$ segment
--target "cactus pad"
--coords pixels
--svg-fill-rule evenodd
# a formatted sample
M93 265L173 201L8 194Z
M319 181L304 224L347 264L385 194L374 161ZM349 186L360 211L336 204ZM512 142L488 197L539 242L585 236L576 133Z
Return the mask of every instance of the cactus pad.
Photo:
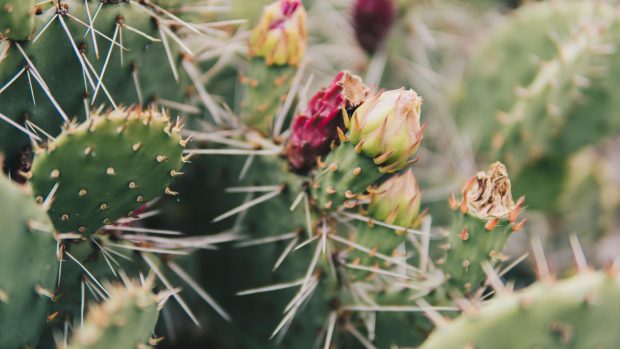
M167 193L174 194L167 186L180 169L185 142L180 139L179 127L172 124L167 115L151 110L128 109L90 116L90 120L78 126L71 126L55 140L47 145L47 150L38 150L33 163L31 179L35 194L40 201L58 184L54 200L49 213L57 229L63 232L78 232L84 234L91 234L104 225L126 216L146 202Z
M82 327L76 332L68 347L70 349L80 349L87 348L91 349L118 348L148 348L147 344L151 344L150 340L158 318L158 299L150 290L130 283L126 288L122 286L110 288L110 297L109 302L91 307Z
M519 292L502 294L481 307L480 311L470 314L465 314L443 328L436 330L421 348L426 349L469 348L481 349L502 348L545 348L549 349L572 348L616 348L620 346L620 334L606 325L620 322L620 277L603 272L586 272L569 279L557 282L549 281L541 281Z
M26 346L34 346L45 324L58 271L58 264L56 258L56 241L53 234L53 227L44 210L37 206L28 193L14 185L5 176L0 176L0 224L2 228L0 232L0 293L0 326L2 330L0 337L0 348L22 348Z

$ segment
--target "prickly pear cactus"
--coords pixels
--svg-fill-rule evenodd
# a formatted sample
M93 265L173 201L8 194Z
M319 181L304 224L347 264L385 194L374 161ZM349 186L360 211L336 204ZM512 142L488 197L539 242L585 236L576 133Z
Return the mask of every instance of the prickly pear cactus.
M502 251L509 236L514 232L521 230L524 226L525 220L519 221L519 213L524 204L524 198L519 199L515 204L512 197L511 183L504 165L498 162L490 166L488 171L479 173L468 181L462 189L462 198L459 203L453 196L450 204L454 212L454 219L447 243L441 246L446 252L446 257L439 260L452 286L464 293L470 293L473 289L477 289L486 278L483 263L493 264L506 258L502 256Z
M179 47L174 38L178 36L170 26L149 4L144 3L108 1L69 1L39 4L40 13L35 17L35 29L31 40L22 42L5 41L0 59L0 103L4 106L1 113L22 126L26 120L53 136L60 132L62 124L76 118L84 121L92 107L104 104L111 107L126 105L150 103L159 100L179 101L184 96L188 78L182 69ZM0 149L10 159L16 158L21 150L29 144L28 136L13 126L3 122L0 126Z
M185 144L179 133L180 125L172 122L167 115L151 109L143 111L137 108L103 113L93 113L88 121L80 125L69 125L62 134L43 148L37 149L30 177L37 200L42 201L50 192L54 198L49 213L57 228L63 232L75 232L89 235L104 225L110 224L122 217L131 216L133 211L149 201L165 194L175 194L168 186L180 172Z
M246 96L241 106L242 110L241 118L247 125L267 134L274 129L274 119L280 105L287 97L288 92L298 67L303 59L306 48L307 34L306 23L306 12L300 0L287 0L273 3L265 7L260 21L254 28L251 34L250 45L250 66L247 74L241 76L241 81L246 87Z
M618 37L618 19L616 13L608 3L577 2L561 3L546 2L525 6L518 10L487 39L470 66L459 94L454 112L466 136L479 148L486 159L501 159L514 171L515 188L527 196L532 208L553 210L561 191L565 190L564 180L550 180L546 173L555 172L561 178L567 171L568 159L585 145L597 143L617 131L615 87L609 77L614 75L616 70L615 47ZM511 66L511 70L503 72L504 66Z
M158 304L160 300L149 289L150 285L140 286L131 281L124 285L118 285L110 288L110 300L102 304L91 306L88 315L73 337L68 347L69 349L102 348L116 347L121 348L147 348L158 342L152 337L158 317Z
M34 202L27 187L19 187L4 176L0 176L0 223L2 227L0 234L2 241L0 245L0 324L4 329L0 338L0 348L13 348L34 347L43 329L54 294L54 289L58 272L58 263L56 255L57 242L54 229L45 211L47 203L42 207Z
M609 331L603 324L609 322L616 323L620 308L620 281L616 272L595 272L585 271L568 279L559 281L549 280L542 280L523 290L515 292L504 291L492 300L476 309L462 315L444 327L437 329L421 348L425 349L464 348L518 348L531 347L554 348L612 348L620 345L620 336L614 331ZM509 338L505 336L496 334L509 334Z

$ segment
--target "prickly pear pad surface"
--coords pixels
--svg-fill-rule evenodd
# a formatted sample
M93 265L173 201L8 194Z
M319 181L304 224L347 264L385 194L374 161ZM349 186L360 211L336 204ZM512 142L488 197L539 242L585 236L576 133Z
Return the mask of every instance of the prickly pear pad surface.
M91 307L83 325L76 333L68 348L73 349L87 348L91 349L124 348L148 348L147 344L153 333L158 317L157 297L146 287L130 284L126 286L117 286L110 289L110 301Z
M38 200L45 198L58 183L49 213L56 228L62 232L76 232L84 234L91 234L104 225L112 223L119 218L126 216L145 203L166 193L172 193L167 186L180 169L184 147L178 129L166 115L151 110L143 111L132 109L91 116L90 120L76 127L70 127L54 141L47 145L47 150L40 150L33 163L31 180Z
M544 348L548 349L563 348L616 348L620 346L620 333L609 328L606 324L614 324L620 322L620 280L617 275L604 272L585 272L566 280L557 282L549 281L540 281L520 292L502 294L481 307L478 314L463 315L447 326L435 331L422 348L426 349L467 348L485 349L498 348Z
M0 237L1 241L0 246L0 328L2 328L0 338L0 348L22 348L26 346L34 346L45 324L48 311L58 271L58 264L56 258L56 243L51 222L42 208L38 207L28 193L10 182L6 177L0 175Z

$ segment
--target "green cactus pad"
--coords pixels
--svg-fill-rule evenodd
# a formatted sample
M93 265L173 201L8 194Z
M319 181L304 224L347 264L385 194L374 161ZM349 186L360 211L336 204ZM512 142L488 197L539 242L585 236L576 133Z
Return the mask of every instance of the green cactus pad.
M620 321L620 277L604 272L585 272L576 276L559 282L541 281L521 291L514 293L500 294L472 314L464 314L446 326L438 329L433 333L421 348L426 349L443 349L462 348L491 349L502 348L506 349L537 348L555 349L582 348L620 348L620 333L608 327Z
M273 128L273 123L278 109L282 104L288 93L293 79L297 71L297 67L288 65L267 65L263 58L255 58L251 60L247 76L241 76L241 81L245 86L246 95L242 103L242 109L241 118L247 125L265 134L271 132Z
M56 241L53 234L53 226L44 210L37 206L25 189L21 189L4 177L0 176L0 238L2 242L0 246L0 326L2 330L0 337L0 348L21 348L35 345L45 324L58 271L58 263L56 257Z
M326 157L324 166L315 180L312 189L312 196L319 209L325 209L336 208L343 204L346 200L353 200L366 192L367 187L371 185L376 181L383 176L378 166L374 164L372 159L356 152L355 147L349 142L343 142Z
M82 66L60 19L62 18L78 50L82 52L99 77L107 61L103 83L116 105L147 104L161 99L180 101L186 95L189 79L183 72L178 45L171 38L167 37L172 59L179 76L179 83L175 81L165 48L160 36L160 24L135 2L115 1L87 1L91 18L101 4L94 26L98 33L96 37L99 56L97 57L91 34L88 30L89 17L83 0L63 0L63 11L43 3L43 13L36 17L36 29L31 41L11 45L0 65L0 85L4 86L22 71L21 75L0 95L1 113L22 125L27 119L53 136L60 134L63 118L35 77L38 74L48 87L51 94L68 119L76 118L83 121L94 97L94 89L89 82L85 82ZM6 122L0 122L0 150L13 161L30 142L27 136ZM108 107L113 105L101 86L92 107L104 104ZM39 73L35 73L20 51L20 46ZM116 44L107 56L118 24L120 28L116 36ZM94 85L99 84L94 73L88 68ZM121 56L120 41L121 35L124 49ZM29 69L29 74L22 69Z
M58 182L58 187L49 213L56 228L62 232L78 232L84 234L92 234L104 225L126 216L145 203L166 193L173 194L167 186L180 169L184 144L179 135L179 128L173 125L166 115L150 110L133 109L116 111L100 115L92 115L90 120L76 127L71 126L47 146L47 151L39 150L33 162L31 179L35 195L39 200L49 194Z
M11 40L27 40L34 28L34 15L35 11L34 0L0 0L0 38L7 38Z
M154 330L158 317L158 299L149 289L136 285L130 284L126 287L120 286L110 288L110 297L109 302L91 306L83 326L78 329L68 347L70 349L100 349L117 348L122 349L147 348Z
M618 13L607 4L588 1L565 2L542 2L521 7L488 37L467 72L454 111L465 137L471 140L486 160L500 159L510 167L515 179L515 188L527 196L530 207L536 209L555 210L564 182L545 174L563 172L569 157L586 144L595 144L618 131L619 124L615 114L619 107L614 77L619 69L617 51L610 49L619 39Z
M483 266L484 262L493 265L502 259L502 251L510 234L522 228L523 221L517 222L520 211L524 202L522 198L515 204L512 200L510 181L507 176L505 167L500 163L494 163L487 172L480 172L469 181L463 188L463 198L459 204L453 197L450 205L455 212L453 222L449 233L447 242L440 247L446 251L446 255L437 262L442 266L447 277L451 288L463 293L467 294L477 289L486 278Z

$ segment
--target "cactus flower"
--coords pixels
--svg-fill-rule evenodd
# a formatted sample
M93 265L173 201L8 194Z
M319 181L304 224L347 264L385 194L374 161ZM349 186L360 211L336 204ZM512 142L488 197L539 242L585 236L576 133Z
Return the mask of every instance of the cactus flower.
M371 198L369 208L369 215L374 218L392 224L406 228L410 228L417 227L421 221L422 215L420 214L421 194L417 181L411 169L404 173L395 175L390 178L382 184L376 189L371 191Z
M381 165L381 172L392 172L402 169L411 163L410 158L416 153L423 138L424 126L420 124L420 118L422 99L415 91L402 89L385 91L367 99L355 112L350 119L345 121L349 129L349 139L355 146L356 151L374 159L375 164Z
M265 7L261 18L258 24L253 29L250 40L250 56L263 57L268 65L298 65L301 61L305 52L307 39L306 18L306 12L300 0L283 0L273 3Z
M295 171L303 172L312 168L316 163L317 157L322 156L329 152L331 144L338 140L337 127L343 127L341 114L344 107L350 112L359 105L367 96L368 90L359 77L346 71L340 71L329 86L320 90L310 99L307 108L303 114L296 116L292 124L292 133L287 145L287 155L291 166Z
M372 54L386 37L393 23L396 16L396 8L393 0L356 0L354 5L353 14L353 21L357 40L361 47L367 52Z

